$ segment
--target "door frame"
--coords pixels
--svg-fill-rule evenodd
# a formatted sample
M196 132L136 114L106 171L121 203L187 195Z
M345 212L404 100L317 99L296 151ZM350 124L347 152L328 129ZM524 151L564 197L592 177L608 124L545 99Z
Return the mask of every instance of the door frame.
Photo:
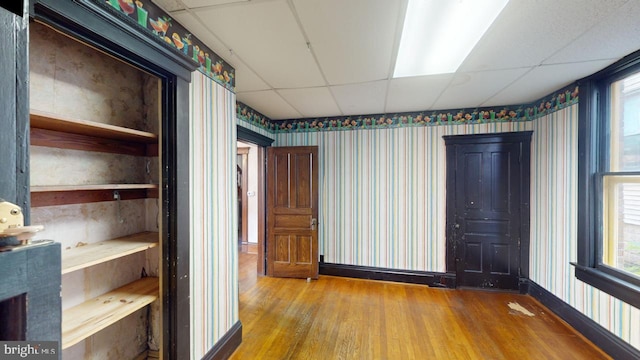
M530 232L530 215L531 147L531 138L533 131L462 135L451 135L443 136L446 147L446 223L445 233L446 239L446 272L456 277L457 273L455 231L455 166L451 166L455 161L455 152L452 147L456 145L502 143L520 143L520 164L519 168L521 181L520 186L521 195L520 208L520 231L518 235L520 240L519 290L522 294L527 291L527 282L529 278Z
M241 207L240 212L241 235L242 239L241 244L248 243L248 197L247 193L248 185L248 156L250 151L250 147L237 147L237 155L241 156L241 165L239 165L241 169L241 174L240 183L241 193L239 194L240 198Z
M258 275L266 275L266 259L265 255L266 251L266 187L266 148L270 146L275 140L244 127L236 124L237 141L254 144L258 146L257 150L258 162L257 180L259 191L257 195L258 199L258 215L257 246L258 258L256 271Z

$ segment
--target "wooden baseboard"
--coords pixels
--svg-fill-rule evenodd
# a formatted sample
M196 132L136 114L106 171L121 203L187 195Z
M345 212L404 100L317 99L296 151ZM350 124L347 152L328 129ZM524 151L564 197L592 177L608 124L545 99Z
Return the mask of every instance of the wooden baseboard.
M528 289L531 296L535 298L597 346L613 358L619 360L630 359L640 359L640 351L629 344L597 323L533 281L529 280Z
M327 263L324 262L323 256L321 256L321 261L319 265L319 273L322 275L327 275L356 278L397 282L409 283L426 285L431 287L452 288L456 288L455 274L451 273L428 272L392 269L373 267Z
M231 328L213 347L208 353L204 355L203 360L224 360L228 359L242 342L242 325L240 321L237 321Z

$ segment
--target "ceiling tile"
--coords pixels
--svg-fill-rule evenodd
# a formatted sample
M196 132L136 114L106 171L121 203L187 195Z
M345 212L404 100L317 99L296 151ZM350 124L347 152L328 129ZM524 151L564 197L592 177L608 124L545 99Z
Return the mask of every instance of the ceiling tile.
M163 9L164 11L169 12L184 9L185 7L180 0L153 0L153 3Z
M235 68L236 72L235 76L236 82L236 91L252 91L269 89L269 86L261 79L236 56L232 55L224 45L206 28L201 24L199 20L190 13L185 11L180 11L173 14L174 18L189 30L205 44L211 48L217 55L221 57Z
M636 50L640 49L640 17L640 1L629 1L606 19L588 30L585 34L551 57L543 63L548 64L608 59L616 59L624 56Z
M236 91L239 92L255 91L260 90L266 90L270 87L261 79L250 69L243 63L238 61L234 64L236 72L235 80L236 78Z
M387 94L386 112L391 113L407 111L418 111L430 109L435 101L446 87L453 79L454 74L446 74L444 75L435 75L415 77L411 77L395 78L390 81L388 95Z
M194 11L207 27L221 39L225 44L233 44L232 49L244 62L258 73L273 88L290 88L320 86L325 85L319 70L286 0L264 2L252 2L220 7L210 8Z
M336 115L340 115L341 113L333 98L331 93L327 87L320 87L316 88L293 89L279 90L277 92L304 117L319 117Z
M387 79L389 75L401 1L395 0L294 0L294 5L308 39L329 84L334 85Z
M227 62L236 68L236 88L239 100L275 119L298 118L308 116L366 115L376 113L449 109L520 104L534 101L582 77L598 70L640 47L640 0L556 0L511 1L456 74L388 80L401 16L400 12L407 0L158 0L161 7L172 10L171 15ZM186 5L197 7L193 9L180 10ZM307 37L312 51L307 48ZM330 84L329 89L318 89Z
M192 8L211 6L220 5L231 3L249 1L251 0L181 0L187 7Z
M329 87L344 115L357 115L383 113L388 80L369 82L365 83L335 86Z
M526 104L537 100L572 83L576 80L589 75L607 66L613 62L612 60L600 60L595 61L576 63L538 66L534 68L529 72L485 102L483 106Z
M445 90L432 107L435 109L475 108L483 105L489 99L506 86L510 84L527 72L528 68L470 73L456 74L450 85Z
M234 66L234 59L228 50L228 48L205 27L197 18L187 11L179 11L171 14L176 20L214 52L228 63Z
M612 0L608 1L592 0L538 0L534 1L510 1L502 12L460 67L460 71L464 72L503 69L534 66L538 65L571 42L598 22L604 19L628 0Z
M303 116L292 107L279 95L275 91L269 90L267 91L263 91L240 93L237 94L237 100L251 107L269 118L274 120L300 118Z

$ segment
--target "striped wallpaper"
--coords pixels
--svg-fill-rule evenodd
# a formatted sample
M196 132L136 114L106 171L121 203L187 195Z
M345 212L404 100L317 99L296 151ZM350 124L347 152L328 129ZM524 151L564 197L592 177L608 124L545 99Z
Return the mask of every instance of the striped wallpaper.
M326 263L334 263L400 269L445 272L445 177L445 147L442 136L447 135L531 130L532 122L505 122L473 125L455 125L343 131L328 131L280 134L276 134L276 146L292 146L315 145L319 146L319 197L320 201L319 218L319 247Z
M191 343L191 359L201 359L234 324L239 321L238 308L238 280L237 227L237 196L235 179L236 157L235 95L199 72L193 72L190 88L190 197L191 227L190 231Z
M532 147L532 196L530 274L531 279L640 350L639 310L575 279L573 268L568 263L577 259L576 229L577 108L576 104L532 121L520 122L367 130L307 132L276 135L276 146L292 146L315 145L319 146L320 206L319 233L320 253L328 263L440 272L445 271L445 190L445 146L441 136L447 135L533 130Z
M636 348L640 350L640 310L576 279L574 269L569 263L577 261L577 173L578 153L577 149L578 123L578 104L533 121L532 168L531 184L532 196L531 219L531 249L530 278L546 289Z

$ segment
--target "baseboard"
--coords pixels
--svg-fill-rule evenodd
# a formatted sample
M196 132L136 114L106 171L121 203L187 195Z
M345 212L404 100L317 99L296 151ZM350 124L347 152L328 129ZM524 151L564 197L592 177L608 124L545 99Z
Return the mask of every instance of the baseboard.
M530 295L539 301L601 349L613 358L617 360L632 359L640 359L640 351L629 344L600 325L533 281L529 280L528 286Z
M327 275L356 278L418 284L427 285L431 287L452 288L456 288L455 274L450 273L428 272L405 270L390 269L384 268L349 265L329 263L325 263L322 256L319 266L319 272L323 275Z
M213 347L210 351L205 354L202 359L209 360L227 360L242 342L242 325L240 321L237 321L231 328Z
M519 290L520 294L529 294L529 284L530 280L527 278L520 277L519 280Z

